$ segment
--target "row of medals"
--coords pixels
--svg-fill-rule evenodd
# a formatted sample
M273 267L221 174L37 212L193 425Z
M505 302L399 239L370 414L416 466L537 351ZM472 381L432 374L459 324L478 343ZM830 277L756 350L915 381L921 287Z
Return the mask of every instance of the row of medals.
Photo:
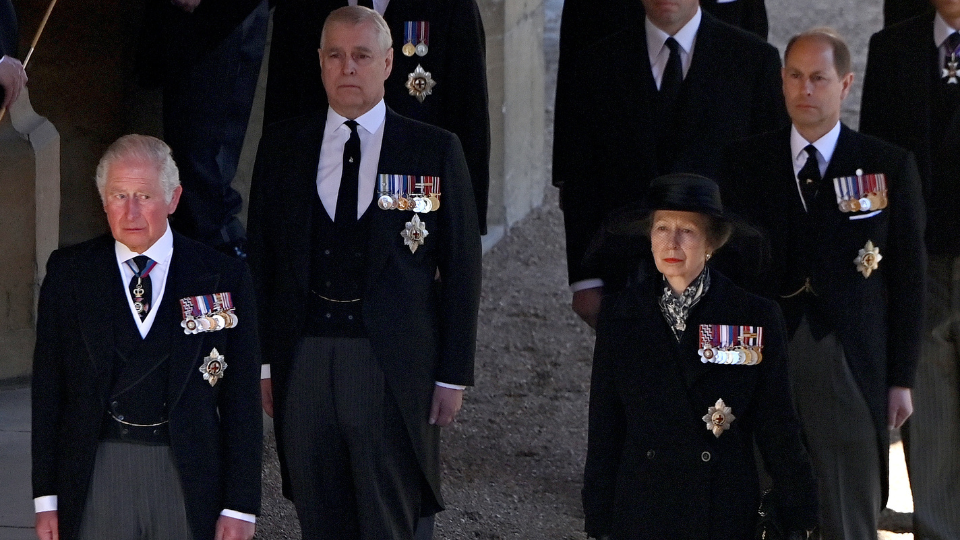
M888 202L887 191L885 187L885 178L878 174L877 176L878 189L869 192L858 197L854 196L845 196L842 194L838 194L839 203L838 203L840 211L846 213L886 209ZM848 186L852 189L854 183L849 183L848 178L839 178L835 180L839 183L835 187L836 191L840 192L839 182L848 182ZM862 173L858 169L858 179Z
M885 192L871 192L859 198L850 198L841 200L839 204L839 208L841 212L855 212L875 210L880 210L886 208L888 204L888 199Z
M421 57L425 56L428 52L428 47L425 42L421 42L416 45L409 41L403 45L402 50L403 54L408 57L411 57L415 54Z
M198 317L189 316L180 324L184 329L184 334L196 334L201 332L214 331L226 328L231 328L237 326L238 322L238 318L233 312L233 310L224 310Z
M762 360L761 346L752 346L739 345L731 347L715 348L708 346L704 347L700 352L701 359L702 363L710 363L732 365L754 365L759 364Z
M378 208L385 210L409 210L418 213L426 213L438 210L440 205L439 194L403 196L402 194L387 194L381 192L378 202Z

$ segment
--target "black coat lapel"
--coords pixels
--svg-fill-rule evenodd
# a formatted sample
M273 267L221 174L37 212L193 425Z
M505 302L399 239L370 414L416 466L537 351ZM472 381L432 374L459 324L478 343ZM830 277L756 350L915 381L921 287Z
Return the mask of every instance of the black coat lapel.
M288 193L285 199L287 204L284 211L289 215L280 221L285 225L282 231L283 241L287 246L285 253L290 256L288 267L290 274L301 286L304 296L309 288L311 247L314 243L311 237L314 201L318 198L317 189L317 179L319 160L326 118L325 113L316 116L314 121L307 122L305 126L290 143L296 149L288 154L290 161L290 175L285 186L277 189L287 189Z
M90 280L88 286L78 287L78 306L83 306L78 315L80 329L96 374L98 387L105 401L111 383L114 360L114 325L118 323L116 309L118 295L122 294L124 286L121 279L114 249L114 239L108 235L104 235L101 241L91 248L95 251L94 256L76 259L83 262L83 267L76 269L78 276L99 276L99 279Z
M221 292L231 292L217 290L220 277L218 272L207 263L198 252L196 246L179 235L174 233L174 250L163 299L159 307L169 315L171 311L176 312L177 317L164 317L165 321L174 320L179 324L182 319L179 302L180 298ZM191 376L201 376L196 367L196 359L206 355L211 351L201 351L202 346L206 341L203 335L188 335L174 329L172 335L168 402L170 411L174 409ZM162 320L159 313L155 325Z

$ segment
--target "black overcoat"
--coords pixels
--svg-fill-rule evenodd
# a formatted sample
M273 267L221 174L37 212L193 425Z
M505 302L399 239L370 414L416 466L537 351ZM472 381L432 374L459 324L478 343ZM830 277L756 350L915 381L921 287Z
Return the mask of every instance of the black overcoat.
M427 424L435 382L472 386L481 275L481 246L466 165L457 137L444 130L397 115L388 107L378 168L379 173L439 176L441 180L440 210L419 215L428 233L424 243L413 254L400 235L414 213L371 207L370 235L364 276L363 321L375 356L398 403L432 499L424 499L425 511L441 509L439 457L439 426ZM253 180L249 217L250 259L261 304L261 333L265 362L270 364L274 393L275 427L282 441L286 387L297 343L303 335L309 289L312 209L317 193L317 173L325 119L324 115L309 115L270 125L261 141ZM281 446L281 467L287 470ZM439 270L440 283L434 282Z
M743 291L714 269L709 289L688 316L687 329L678 344L662 314L657 301L664 288L658 273L616 295L605 297L599 318L591 386L588 451L583 490L586 532L593 537L609 533L613 539L648 539L723 540L752 538L760 497L754 441L774 482L776 504L802 527L812 528L816 521L816 484L800 436L800 426L792 407L787 372L786 340L782 317L775 303ZM699 324L762 326L763 338L762 361L755 366L703 364L697 352ZM701 418L721 398L737 419L717 438Z
M245 265L174 232L174 250L163 299L155 309L163 310L167 320L182 321L179 298L231 291L239 323L237 327L186 336L178 326L171 334L168 403L170 441L183 489L188 520L196 539L213 539L217 519L223 508L256 515L260 508L262 437L259 384L259 353L253 283ZM111 235L107 235L53 252L47 264L47 273L40 291L32 388L33 497L57 495L60 539L76 539L93 470L117 355L114 346L116 328L128 326L132 315L122 296L124 289ZM201 377L200 366L215 347L228 364L223 377L213 387Z
M781 303L790 337L795 332L805 312L805 302L814 302L811 325L820 325L837 334L847 362L873 417L886 502L888 447L888 389L893 386L912 387L920 352L927 257L923 239L925 218L920 182L913 156L905 150L842 126L838 141L809 217L803 208L792 163L789 128L749 139L730 148L722 184L723 198L729 209L742 215L762 231L770 245L773 260L768 272L759 279L758 291ZM838 206L831 179L855 175L858 168L864 174L885 173L889 192L887 208L875 213L843 213ZM883 257L868 278L858 271L855 261L869 240ZM815 295L791 295L803 287L808 277Z

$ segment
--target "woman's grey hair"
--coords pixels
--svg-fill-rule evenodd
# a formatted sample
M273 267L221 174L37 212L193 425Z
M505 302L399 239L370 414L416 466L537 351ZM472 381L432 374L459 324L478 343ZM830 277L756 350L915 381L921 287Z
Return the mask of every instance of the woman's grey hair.
M320 48L322 49L324 45L327 28L334 24L346 24L352 26L357 26L366 22L372 23L377 33L377 39L383 55L392 47L392 38L390 29L383 17L377 11L361 6L345 6L335 10L329 14L324 23L321 35Z
M731 236L734 228L732 223L725 219L715 217L707 214L696 213L704 219L706 240L712 250L716 250L725 245ZM647 214L641 222L641 229L648 238L649 238L652 231L654 216L657 211L652 211Z
M159 181L164 193L164 198L167 203L171 202L175 190L180 184L178 169L172 157L172 152L169 146L161 140L151 136L135 134L130 134L122 137L110 145L102 157L97 167L96 174L96 183L102 202L105 202L105 192L106 182L110 166L119 162L126 162L149 163L157 167Z

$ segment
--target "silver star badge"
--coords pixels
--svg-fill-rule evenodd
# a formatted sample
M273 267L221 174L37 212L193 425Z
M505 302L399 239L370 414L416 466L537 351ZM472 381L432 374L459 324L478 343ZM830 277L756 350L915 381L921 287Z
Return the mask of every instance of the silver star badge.
M871 275L872 271L878 269L878 264L882 257L878 247L873 246L872 241L868 240L864 247L859 250L857 258L854 261L858 271L862 273L866 279Z
M212 387L223 377L223 373L227 367L224 356L220 355L216 348L213 349L209 356L204 358L204 363L199 370L203 375L203 379L209 382Z
M420 64L414 71L408 75L408 79L405 85L409 91L409 95L416 97L422 103L427 95L432 95L432 88L437 84L432 78L431 73L424 70Z
M958 84L958 64L960 64L956 59L952 59L947 62L947 67L942 69L941 76L942 78L946 78L948 84Z
M726 406L722 399L718 399L714 406L708 408L708 413L701 418L706 424L706 428L712 432L717 438L725 431L729 429L730 425L736 418L733 414L731 408Z
M404 244L409 247L414 254L418 247L424 244L425 239L429 233L417 215L414 215L410 222L406 223L405 228L400 234L404 240Z

